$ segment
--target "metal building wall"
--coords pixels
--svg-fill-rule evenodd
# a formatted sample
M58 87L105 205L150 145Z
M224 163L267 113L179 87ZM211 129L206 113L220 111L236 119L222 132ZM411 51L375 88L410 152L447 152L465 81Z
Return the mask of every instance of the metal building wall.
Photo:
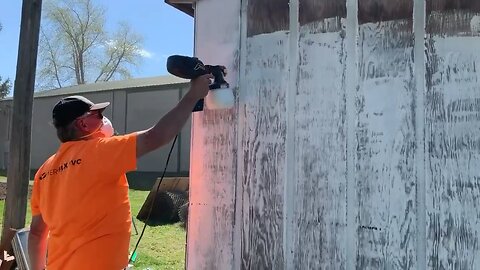
M197 113L193 116L191 158L191 198L187 257L188 269L480 269L479 241L480 219L476 209L480 198L480 135L479 75L480 49L480 2L456 0L289 0L201 0L196 3L196 55L207 63L225 65L232 71L226 79L233 84L237 102L235 108L225 111L208 111Z

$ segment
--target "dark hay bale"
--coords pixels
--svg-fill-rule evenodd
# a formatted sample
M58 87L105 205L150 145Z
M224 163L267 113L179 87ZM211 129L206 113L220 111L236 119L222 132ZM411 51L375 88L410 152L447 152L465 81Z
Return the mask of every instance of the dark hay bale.
M178 211L178 215L179 219L182 224L183 227L186 228L186 225L188 221L188 215L189 203L187 202L181 206L180 207Z
M187 201L187 197L185 192L159 192L153 197L154 193L150 193L143 205L136 218L150 226L155 226L165 224L173 223L179 221L178 214L178 208L182 205ZM147 221L148 214L152 205L152 202L154 205L151 214ZM154 204L153 201L153 199L155 199Z

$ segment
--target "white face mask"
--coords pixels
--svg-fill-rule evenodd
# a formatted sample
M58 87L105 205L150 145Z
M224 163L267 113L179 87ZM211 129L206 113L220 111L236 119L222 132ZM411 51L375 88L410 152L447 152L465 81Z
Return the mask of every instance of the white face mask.
M100 128L98 132L100 132L103 136L104 137L112 137L114 134L114 130L113 126L111 122L107 117L103 116L102 122L102 126Z
M107 117L103 116L102 120L102 124L99 126L100 127L91 133L78 138L80 139L84 139L82 138L88 137L94 134L99 133L103 136L99 136L101 137L107 138L108 137L112 137L114 134L114 130L113 126L111 122Z

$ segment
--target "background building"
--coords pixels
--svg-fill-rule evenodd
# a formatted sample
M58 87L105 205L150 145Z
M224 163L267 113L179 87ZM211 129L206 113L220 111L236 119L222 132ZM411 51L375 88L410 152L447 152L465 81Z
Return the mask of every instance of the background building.
M82 95L95 102L110 101L111 105L103 112L112 122L117 132L123 134L148 128L154 124L165 114L176 105L179 100L188 89L189 84L184 80L171 76L158 77L108 82L76 86L35 93L32 126L31 167L33 172L41 166L44 161L58 149L59 142L56 136L55 129L51 123L51 111L56 102L61 98L72 95ZM171 146L170 144L139 159L137 171L129 174L130 186L134 188L150 189L156 177L160 175L165 166L166 159ZM190 122L188 122L178 137L167 171L168 175L188 175L189 167L190 131ZM0 100L0 169L4 170L7 168L10 136L16 136L10 133L11 127L13 121L11 111L12 99Z

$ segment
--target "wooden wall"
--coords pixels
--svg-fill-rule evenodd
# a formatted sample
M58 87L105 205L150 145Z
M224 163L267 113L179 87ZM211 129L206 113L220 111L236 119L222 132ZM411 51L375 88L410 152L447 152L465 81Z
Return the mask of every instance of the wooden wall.
M196 3L196 54L203 60L229 66L233 70L226 79L233 84L237 100L234 110L197 112L193 118L191 172L191 212L188 234L187 269L480 269L479 241L480 223L476 208L480 201L480 142L480 94L478 67L480 60L480 6L476 1L430 0L288 0L205 0Z

